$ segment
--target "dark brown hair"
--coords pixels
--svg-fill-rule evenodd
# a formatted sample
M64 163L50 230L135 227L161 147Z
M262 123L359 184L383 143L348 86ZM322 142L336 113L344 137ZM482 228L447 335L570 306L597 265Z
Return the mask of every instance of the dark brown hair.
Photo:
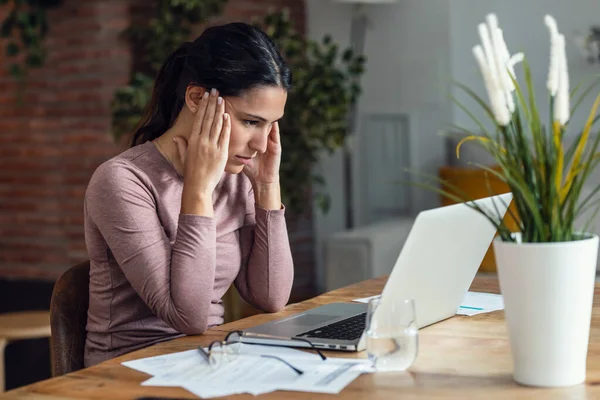
M196 85L209 90L215 87L221 96L239 96L245 91L258 86L277 86L289 91L291 87L292 76L288 66L273 42L267 34L257 28L245 23L230 23L224 25L207 28L194 42L185 42L169 56L158 72L147 114L141 121L132 141L132 147L157 138L171 127L185 103L185 93L189 85Z

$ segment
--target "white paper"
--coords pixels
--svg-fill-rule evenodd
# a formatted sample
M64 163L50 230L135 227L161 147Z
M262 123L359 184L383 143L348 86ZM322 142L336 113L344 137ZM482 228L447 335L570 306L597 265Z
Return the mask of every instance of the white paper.
M465 296L461 305L457 311L457 315L463 315L470 316L504 309L503 295L468 291Z
M325 362L315 353L283 347L241 344L240 354L235 360L221 364L217 369L209 365L196 349L190 351L126 362L122 365L155 375L141 384L145 386L179 386L202 398L209 398L244 393L256 395L279 390L300 391L320 393L338 393L361 374L367 372L372 372L373 368L370 360L358 359L328 358ZM305 373L299 375L281 361L262 356L273 355L281 358Z
M326 361L318 366L313 362L301 361L292 364L305 372L300 376L279 361L266 359L261 360L256 357L248 357L243 361L241 356L236 361L225 365L214 372L218 373L204 379L184 383L180 385L192 393L204 398L242 393L248 393L256 395L278 390L297 391L336 394L365 371L360 365L352 362L343 363L337 362L331 363ZM161 382L154 381L155 386ZM238 364L234 367L229 366L233 364Z
M347 362L341 361L337 362L325 363L321 366L317 368L305 370L305 374L291 382L282 385L278 385L280 390L301 391L319 393L337 394L345 387L365 371L362 367L351 360L346 360Z
M246 385L254 384L258 385L264 381L268 383L270 379L285 381L296 376L295 372L280 361L267 358L262 358L252 355L248 356L240 355L235 361L221 363L223 364L216 369L204 361L195 365L183 365L162 373L153 377L142 383L145 386L182 386L189 383L201 383L208 386L221 386Z
M198 350L191 350L187 351L163 355L130 361L123 362L122 365L145 373L151 375L155 375L159 374L163 371L168 371L179 366L183 363L191 363L204 362L204 359L201 355Z
M472 316L475 315L504 309L503 295L478 292L474 292L468 291L456 313L458 315ZM377 295L353 300L354 302L367 303L373 298L380 297ZM418 307L417 303L416 307Z

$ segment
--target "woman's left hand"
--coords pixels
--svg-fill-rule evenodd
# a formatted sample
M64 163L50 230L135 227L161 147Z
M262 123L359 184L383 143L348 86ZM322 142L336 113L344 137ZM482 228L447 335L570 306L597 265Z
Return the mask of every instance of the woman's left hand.
M282 146L281 148L280 134L278 122L274 122L272 126L267 139L267 147L265 153L258 154L252 159L250 163L244 167L243 171L250 180L255 189L258 187L267 187L279 184L279 171L281 160Z

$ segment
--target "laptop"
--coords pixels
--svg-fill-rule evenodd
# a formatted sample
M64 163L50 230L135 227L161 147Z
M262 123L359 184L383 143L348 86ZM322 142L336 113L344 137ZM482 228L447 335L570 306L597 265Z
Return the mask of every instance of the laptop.
M487 218L463 202L420 212L415 221L384 288L382 298L394 296L414 299L417 327L421 328L454 316L471 284L486 253L496 233L496 229ZM364 333L367 305L362 303L331 303L244 330L242 342L295 347L316 347L330 350L353 351L365 350ZM503 217L512 199L511 192L474 201L480 207Z

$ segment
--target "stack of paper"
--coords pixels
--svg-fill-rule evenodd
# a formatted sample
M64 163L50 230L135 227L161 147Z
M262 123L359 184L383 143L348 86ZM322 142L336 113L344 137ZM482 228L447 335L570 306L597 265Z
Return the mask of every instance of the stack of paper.
M281 390L327 393L336 394L361 374L374 371L372 365L368 360L356 359L328 358L325 362L316 354L283 347L241 344L240 354L235 360L222 363L216 368L208 364L197 350L193 350L132 361L124 362L125 366L154 376L143 382L145 386L172 386L182 387L201 398L210 398L245 393L256 395ZM281 361L264 357L265 355L278 356L304 372L300 376Z
M504 309L503 295L477 292L467 292L457 312L457 315L461 315L470 316ZM354 300L355 302L368 303L370 300L380 296L370 296L372 297L363 298ZM414 306L418 307L418 303Z

